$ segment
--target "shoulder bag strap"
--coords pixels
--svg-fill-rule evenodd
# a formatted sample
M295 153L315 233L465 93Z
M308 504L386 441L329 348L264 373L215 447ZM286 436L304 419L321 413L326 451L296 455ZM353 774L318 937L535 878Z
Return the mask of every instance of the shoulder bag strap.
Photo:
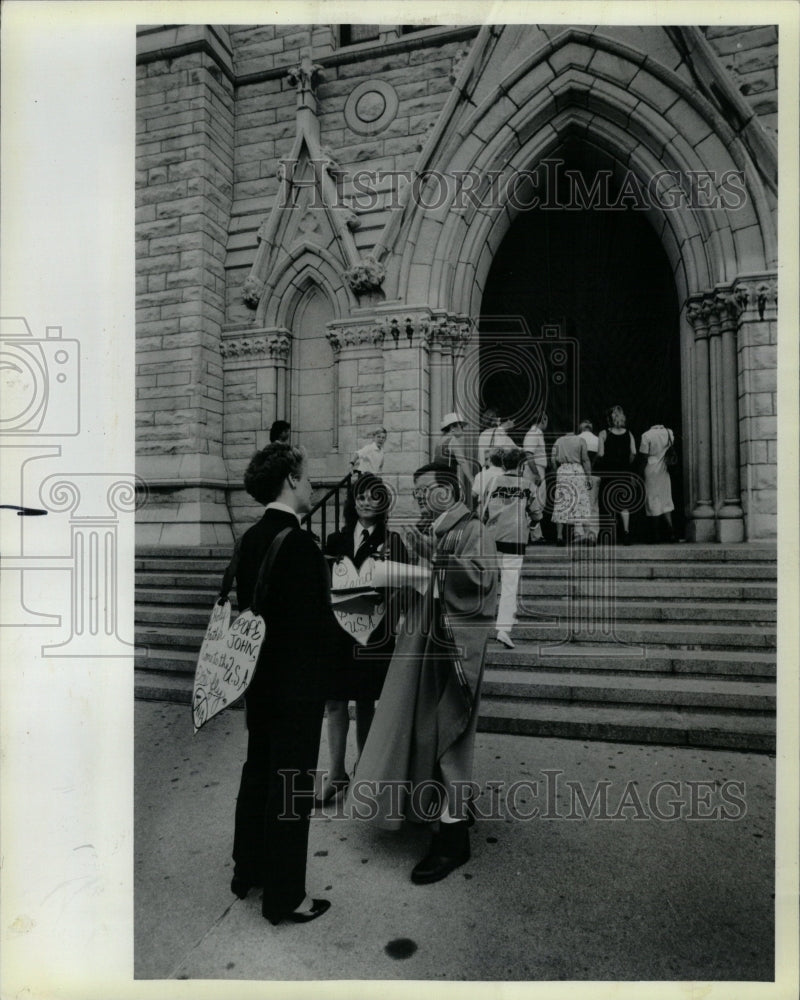
M236 576L240 559L241 537L235 544L231 559L223 575L217 601L216 603L221 604L226 601Z
M294 528L288 527L283 529L275 536L268 550L262 563L251 603L251 609L254 613L263 615L262 607L265 588L268 584L274 563L284 540Z

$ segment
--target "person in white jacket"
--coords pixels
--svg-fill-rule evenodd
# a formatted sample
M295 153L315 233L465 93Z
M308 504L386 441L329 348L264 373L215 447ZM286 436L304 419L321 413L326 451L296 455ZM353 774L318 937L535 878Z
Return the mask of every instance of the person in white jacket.
M503 450L503 473L491 480L485 490L482 508L482 519L494 537L500 563L500 594L496 623L496 640L511 650L515 647L510 635L517 619L517 598L520 578L529 530L529 523L541 521L542 511L536 490L529 477L525 475L525 452L517 448Z

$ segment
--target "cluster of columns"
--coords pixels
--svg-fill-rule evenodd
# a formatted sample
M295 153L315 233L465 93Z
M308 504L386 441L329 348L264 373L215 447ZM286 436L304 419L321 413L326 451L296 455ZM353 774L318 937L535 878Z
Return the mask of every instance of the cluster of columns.
M693 387L693 453L690 458L693 486L692 532L694 541L742 542L745 538L745 518L742 501L740 438L741 415L739 404L742 389L739 366L740 331L747 325L764 325L767 296L764 290L775 287L763 278L746 278L689 298L685 312L694 332L692 381Z

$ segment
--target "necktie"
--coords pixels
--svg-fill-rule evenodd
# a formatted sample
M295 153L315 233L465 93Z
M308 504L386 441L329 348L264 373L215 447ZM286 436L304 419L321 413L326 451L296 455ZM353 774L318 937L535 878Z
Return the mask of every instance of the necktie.
M354 557L354 562L358 565L367 557L369 548L369 540L370 536L369 532L366 528L362 528L362 532L359 544Z

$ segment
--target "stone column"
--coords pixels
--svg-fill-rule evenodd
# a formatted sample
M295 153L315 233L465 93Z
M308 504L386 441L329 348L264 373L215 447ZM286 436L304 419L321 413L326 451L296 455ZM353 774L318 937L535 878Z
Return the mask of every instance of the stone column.
M326 336L334 355L335 419L334 439L338 444L342 457L342 474L349 469L348 460L365 441L360 439L384 422L385 390L382 354L385 331L374 317L362 317L328 323Z
M289 413L291 404L289 376L292 336L287 330L277 330L271 332L269 336L268 349L274 372L275 396L273 414L270 421L270 425L275 419L286 419L285 415ZM263 429L267 430L267 425L265 420Z
M720 542L736 543L744 541L744 519L741 503L740 484L738 388L736 333L738 322L738 307L733 296L721 292L717 297L721 346L720 359L722 434L723 439L721 496L722 502L717 511L717 537Z
M233 193L235 76L231 44L226 27L203 25L165 25L142 33L137 41L136 309L136 350L137 472L149 485L157 502L142 509L136 539L143 544L184 545L229 544L233 537L225 497L226 478L222 450L222 373L219 350L222 327L225 321L226 243Z
M737 334L736 338L739 404L738 425L742 475L742 497L748 540L775 539L777 531L777 283L774 272L741 276L734 281L730 290L737 307Z
M715 521L712 500L711 451L711 415L709 389L709 352L707 312L702 308L702 299L690 301L686 311L695 333L694 350L695 420L695 451L691 463L694 471L696 503L692 513L691 538L697 542L713 541L715 533Z
M229 485L228 504L236 526L252 521L257 512L257 506L242 488L243 475L248 462L255 451L269 443L269 430L274 420L285 418L286 370L291 353L292 337L288 330L279 327L259 328L228 327L224 332L221 347L224 392L223 447L227 479Z
M719 316L715 299L709 296L704 299L702 308L705 310L708 328L709 358L709 391L711 422L711 445L712 503L715 513L721 504L723 469L723 445L721 348Z
M444 363L443 346L439 338L433 337L429 344L430 400L431 426L435 429L441 416L448 411L443 402L444 396L442 382L442 372ZM432 459L435 446L435 433L429 434L428 457Z

